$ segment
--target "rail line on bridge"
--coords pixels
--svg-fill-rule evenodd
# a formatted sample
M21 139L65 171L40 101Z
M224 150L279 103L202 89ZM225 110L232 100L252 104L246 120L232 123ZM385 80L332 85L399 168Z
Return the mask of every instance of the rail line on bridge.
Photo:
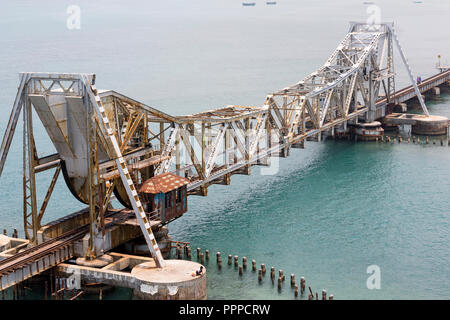
M34 246L23 253L0 262L1 283L9 284L8 275L13 268L21 268L51 251L80 239L81 231L55 241L38 244L37 234L41 228L41 221L60 171L73 195L82 202L89 205L89 222L83 234L89 234L89 244L84 250L84 256L102 255L102 244L95 243L94 239L109 240L104 221L112 194L126 207L132 209L150 250L160 266L165 264L151 230L149 212L145 212L139 188L148 179L171 171L190 180L186 190L191 194L206 195L210 184L230 184L231 174L250 174L252 165L268 166L272 156L288 157L290 148L303 148L306 137L316 137L320 140L324 131L333 136L337 132L346 132L349 124L355 124L360 121L369 123L386 115L386 106L416 94L426 116L428 111L420 94L430 86L449 80L449 70L425 80L418 86L395 34L393 24L369 25L362 23L351 23L349 31L322 67L295 84L268 95L261 107L235 105L184 116L173 116L111 90L102 91L95 88L96 76L91 74L43 73L22 73L18 92L0 150L0 175L3 169L20 114L24 114L23 158L24 172L24 224L26 236ZM39 158L33 134L32 107L36 111L58 153ZM410 87L395 92L394 50L396 46L412 82ZM36 186L36 174L56 167L54 177L41 206L37 207ZM66 259L71 253L64 251L59 258ZM30 271L39 273L39 267Z

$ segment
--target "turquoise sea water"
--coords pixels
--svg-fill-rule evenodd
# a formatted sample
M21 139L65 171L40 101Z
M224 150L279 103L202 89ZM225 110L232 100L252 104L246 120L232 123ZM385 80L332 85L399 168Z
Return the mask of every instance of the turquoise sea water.
M244 256L251 260L284 270L286 275L304 276L316 292L324 288L338 299L450 298L449 199L450 181L450 149L436 145L358 143L327 141L322 143L308 142L304 150L293 149L290 158L279 159L280 169L276 175L261 175L256 167L251 176L233 176L231 186L212 186L207 197L189 197L189 213L168 226L173 239L192 242L192 246L211 250L212 259L208 266L208 297L220 299L261 298L267 299L292 298L293 294L287 284L280 295L267 278L258 286L256 275L247 270L241 280L236 271L225 264L221 272L215 268L215 252ZM2 1L0 5L0 111L0 131L4 132L18 83L18 73L22 71L96 72L98 88L113 89L172 114L187 114L231 104L261 105L267 93L294 83L323 64L346 33L349 21L368 19L363 1L277 1L277 6L266 6L264 1L257 1L256 7L242 7L241 1L127 1L127 6L118 1L40 1ZM414 71L423 78L434 73L437 53L450 62L449 25L450 3L436 0L417 4L412 1L377 1L383 21L395 21L400 40ZM0 229L22 228L22 146L20 125L0 181ZM43 220L49 221L83 207L72 197L61 178ZM81 30L66 29L67 6L74 4L81 7ZM431 113L450 117L450 96L443 94L440 99L427 103ZM381 267L381 290L366 289L367 267L375 264ZM52 152L53 148L42 127L36 125L37 152L42 155ZM42 175L37 182L43 196L52 176ZM398 86L406 85L406 77L397 58ZM129 298L126 293L119 292L114 298Z

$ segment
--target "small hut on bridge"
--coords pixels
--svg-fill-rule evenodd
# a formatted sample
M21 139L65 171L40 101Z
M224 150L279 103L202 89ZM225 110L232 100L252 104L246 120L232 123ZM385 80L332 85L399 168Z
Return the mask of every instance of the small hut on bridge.
M169 172L147 179L139 190L141 200L142 200L146 212L150 214L150 219L154 218L159 220L163 223L169 222L179 217L187 211L187 185L191 180L179 176Z

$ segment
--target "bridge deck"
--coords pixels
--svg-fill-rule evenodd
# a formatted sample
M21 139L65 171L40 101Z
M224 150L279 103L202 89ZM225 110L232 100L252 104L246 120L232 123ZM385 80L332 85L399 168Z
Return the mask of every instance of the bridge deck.
M85 224L75 229L68 231L51 239L47 239L41 243L36 245L19 251L10 256L0 260L0 291L8 288L23 281L54 267L59 264L72 258L78 256L76 251L75 244L83 239L89 232L89 224ZM122 225L127 225L135 227L138 231L138 224L134 216L129 209L111 211L105 214L105 221L107 230L111 230L113 226ZM152 227L162 224L161 221L150 221ZM47 225L50 226L61 224L62 220L58 220ZM82 210L72 216L83 214ZM52 231L47 234L54 234L56 231Z
M421 93L424 93L433 88L441 85L450 80L450 69L441 73L432 76L422 81L418 86ZM395 93L394 98L395 103L402 103L411 99L416 96L413 86L411 85L400 90ZM376 105L382 105L387 103L387 99L385 98L378 101Z

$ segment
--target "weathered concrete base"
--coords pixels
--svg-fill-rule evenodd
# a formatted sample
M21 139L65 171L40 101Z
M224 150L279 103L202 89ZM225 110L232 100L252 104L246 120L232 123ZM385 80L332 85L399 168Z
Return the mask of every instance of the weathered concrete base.
M0 252L2 252L6 250L11 248L11 240L8 236L0 234Z
M381 122L375 121L373 122L363 123L359 123L355 125L354 129L355 137L355 141L359 140L366 141L374 141L380 138L384 135L384 130L381 126Z
M114 262L100 268L62 263L55 268L57 273L63 277L74 278L77 286L82 287L82 283L94 283L112 286L124 287L133 289L134 299L164 299L168 300L181 299L206 299L206 270L203 266L203 271L201 275L196 275L196 271L200 269L201 264L194 262L183 260L165 260L167 265L164 269L156 268L155 264L152 258L110 252L108 254L114 258ZM132 270L130 273L125 270Z
M134 299L155 300L206 300L206 270L203 266L201 275L196 275L196 271L200 270L202 266L198 263L184 260L166 260L166 267L162 269L155 266L154 262L149 262L138 265L132 269L131 275L142 282L139 288L133 290Z
M29 240L18 238L9 237L4 235L0 235L0 260L2 260L15 254L27 247L29 243Z
M89 260L83 257L77 258L76 260L76 264L84 266L92 267L97 268L101 268L106 266L114 261L113 257L109 255L105 254L103 255L98 257L92 260Z
M415 116L416 123L412 127L412 133L419 135L443 135L447 134L448 126L448 119L444 117L438 116L432 116L428 117L424 116Z
M168 228L165 226L158 229L159 230L154 230L154 235L160 249L162 255L165 259L170 255L171 245L171 239L168 233ZM132 254L150 256L150 252L147 243L143 237L139 237L138 239L128 242L123 246L128 253Z
M439 96L441 92L439 87L433 87L431 91L432 94L436 96Z
M402 114L394 113L387 116L382 120L385 125L411 125L411 133L418 135L443 135L447 134L448 126L448 118L440 116L432 115L428 116L415 114Z

